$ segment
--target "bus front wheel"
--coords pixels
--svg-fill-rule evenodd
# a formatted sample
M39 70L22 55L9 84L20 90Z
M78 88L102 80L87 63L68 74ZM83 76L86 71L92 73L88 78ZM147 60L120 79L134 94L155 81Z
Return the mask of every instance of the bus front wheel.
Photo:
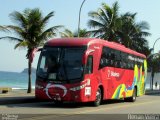
M99 87L96 93L96 98L94 102L94 106L99 106L101 103L102 97L102 93L100 88Z

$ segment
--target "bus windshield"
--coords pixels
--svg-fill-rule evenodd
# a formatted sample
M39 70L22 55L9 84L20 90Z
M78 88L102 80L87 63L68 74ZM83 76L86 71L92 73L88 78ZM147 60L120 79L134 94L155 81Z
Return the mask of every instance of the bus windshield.
M44 48L41 54L38 66L37 72L37 76L45 79L51 81L66 81L73 80L82 79L83 73L83 67L82 60L85 49L84 47L47 47L49 48Z

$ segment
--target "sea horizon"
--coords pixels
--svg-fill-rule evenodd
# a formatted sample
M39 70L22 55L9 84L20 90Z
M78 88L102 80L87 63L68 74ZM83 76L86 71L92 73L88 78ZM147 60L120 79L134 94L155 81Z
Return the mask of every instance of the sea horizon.
M6 71L0 71L0 87L9 87L13 89L14 90L27 89L28 87L28 73L18 72L12 72L8 71L10 72ZM32 86L33 90L35 88L35 84L36 74L34 73L33 72L31 76L32 82L31 80Z
M27 89L28 87L28 73L18 72L4 71L0 71L0 87L9 87L13 89L14 90ZM32 89L35 89L36 73L32 73L31 77L32 81L31 80ZM158 84L158 89L159 87L160 81L159 77L160 79L160 73L155 73L154 82L153 84L154 86L156 81ZM149 89L150 87L151 73L148 73L146 83L146 87L144 88Z

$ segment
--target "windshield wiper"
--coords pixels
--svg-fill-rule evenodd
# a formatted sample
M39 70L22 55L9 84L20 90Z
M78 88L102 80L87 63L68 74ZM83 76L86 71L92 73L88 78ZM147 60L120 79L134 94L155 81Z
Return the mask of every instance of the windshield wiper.
M66 67L63 62L63 69L64 67L63 71L64 69L64 74L67 81L68 81L67 70L66 72Z

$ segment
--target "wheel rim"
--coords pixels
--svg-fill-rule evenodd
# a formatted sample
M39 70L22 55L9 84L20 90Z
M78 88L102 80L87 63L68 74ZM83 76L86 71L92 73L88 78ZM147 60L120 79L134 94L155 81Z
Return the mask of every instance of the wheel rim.
M96 93L96 103L100 103L101 99L101 90L99 88Z
M136 90L134 90L133 99L134 100L136 100Z

